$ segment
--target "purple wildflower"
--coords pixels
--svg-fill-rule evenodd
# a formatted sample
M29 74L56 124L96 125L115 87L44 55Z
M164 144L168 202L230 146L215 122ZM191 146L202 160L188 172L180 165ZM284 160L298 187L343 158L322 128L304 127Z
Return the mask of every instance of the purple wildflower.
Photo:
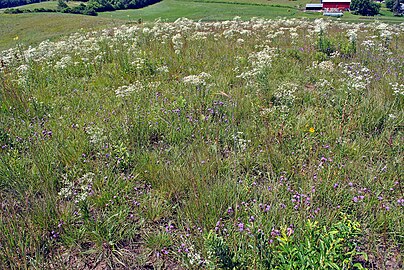
M239 230L240 232L244 231L244 225L241 221L238 225Z

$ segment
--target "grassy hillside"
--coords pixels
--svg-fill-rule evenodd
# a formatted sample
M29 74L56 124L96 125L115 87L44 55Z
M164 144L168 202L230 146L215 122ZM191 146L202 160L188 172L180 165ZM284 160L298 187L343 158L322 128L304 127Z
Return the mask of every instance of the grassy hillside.
M259 0L249 1L234 1L226 0L222 1L218 0L207 1L201 0L166 0L139 10L124 10L100 13L99 16L104 17L131 20L136 20L141 19L147 21L153 21L159 18L169 21L174 21L178 18L185 17L192 19L209 21L216 20L225 20L234 18L236 16L240 16L244 19L248 19L254 17L258 17L272 19L280 17L293 18L307 18L314 19L323 17L321 13L304 12L304 5L310 1L289 1L281 0L263 1ZM404 17L393 17L390 11L383 10L382 15L374 17L366 17L358 16L347 13L340 19L348 21L371 21L376 19L388 22L404 22Z
M13 7L13 8L17 8L21 10L32 10L36 8L55 9L57 8L57 1L43 1L45 2L36 3L20 6ZM66 4L70 7L81 5L79 4L83 2L70 1ZM4 11L6 9L0 9L0 12Z
M32 44L36 44L46 39L52 39L59 38L68 34L80 31L80 29L97 29L118 24L121 25L123 22L116 19L113 20L104 18L78 15L53 13L15 14L0 14L0 50L2 50L14 46L18 43L22 43L26 45ZM15 40L17 36L19 40Z
M404 29L384 24L349 24L337 21L269 20L198 22L182 19L174 23L136 24L75 35L27 49L20 47L0 53L0 229L0 269L302 269L306 266L317 269L403 269L404 210L403 175Z
M253 17L257 17L270 18L300 16L302 13L296 9L287 7L286 6L280 7L269 5L251 5L217 2L190 1L172 0L166 0L154 5L138 10L124 10L113 12L108 12L100 13L99 16L104 17L124 19L135 19L142 18L143 20L150 21L160 18L164 20L173 21L181 17L185 17L197 20L222 20L231 19L238 15L245 19Z

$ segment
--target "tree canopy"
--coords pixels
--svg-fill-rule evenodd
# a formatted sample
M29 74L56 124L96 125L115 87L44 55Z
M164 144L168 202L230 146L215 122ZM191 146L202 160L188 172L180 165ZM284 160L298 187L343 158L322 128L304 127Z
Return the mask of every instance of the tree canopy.
M401 7L401 4L404 4L404 0L386 0L385 5L386 3L386 7L396 15L398 15L404 12Z
M57 9L46 9L42 8L31 10L8 9L4 12L14 14L12 13L33 12L55 12L70 13L96 16L98 12L111 11L125 9L134 9L141 8L158 2L162 0L88 0L82 0L82 2L86 2L86 4L82 3L78 6L73 7L69 7L64 0L58 0ZM0 8L9 8L17 6L40 2L42 0L0 0Z
M379 14L379 13L381 6L379 3L376 3L371 0L352 0L351 5L351 10L355 12L353 13L359 14L365 16L373 16Z
M41 1L39 0L0 0L0 8L8 8L23 5L34 3L37 3Z

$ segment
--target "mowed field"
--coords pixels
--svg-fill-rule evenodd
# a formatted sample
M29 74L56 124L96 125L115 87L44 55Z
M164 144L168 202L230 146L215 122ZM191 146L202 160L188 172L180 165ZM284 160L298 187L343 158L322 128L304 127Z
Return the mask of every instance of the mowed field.
M136 19L141 18L148 21L152 21L159 18L163 20L172 21L180 17L185 17L196 20L212 21L215 20L227 20L239 16L245 19L256 17L268 18L301 16L303 13L286 1L286 3L290 5L285 5L285 2L281 1L277 3L269 4L271 2L263 3L260 1L229 2L223 1L197 1L167 0L145 8L137 10L124 10L113 12L105 12L99 15L103 17L126 19Z
M12 8L17 8L21 10L32 10L36 8L55 9L57 9L57 1L45 1L43 2L30 4L14 7ZM70 7L74 7L79 5L83 2L72 1L67 2L65 3ZM2 12L7 8L2 8L4 9L0 9L0 12Z
M112 19L79 15L55 13L27 13L23 14L0 14L0 50L16 46L18 44L26 44L24 45L36 44L47 39L55 39L68 34L84 30L97 29L117 25L122 25L124 22L117 19Z

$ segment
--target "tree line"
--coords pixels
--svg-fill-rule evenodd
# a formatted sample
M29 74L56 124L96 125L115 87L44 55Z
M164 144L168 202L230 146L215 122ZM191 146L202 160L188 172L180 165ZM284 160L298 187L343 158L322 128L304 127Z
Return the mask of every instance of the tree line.
M0 8L9 8L13 7L18 6L35 3L41 2L41 0L0 0Z
M380 13L381 5L381 4L376 2L372 0L352 0L350 8L354 15L355 14L365 16L372 16L376 15ZM404 12L401 7L401 4L404 3L404 0L386 0L385 3L387 8L391 11L392 11L395 16L400 16Z
M110 11L126 9L136 9L144 7L162 1L160 0L94 0L84 1L80 5L73 7L69 7L66 2L66 0L58 0L57 8L55 9L36 8L32 10L8 9L4 12L11 14L31 12L53 12L70 13L88 15L96 16L98 12ZM9 8L17 6L42 2L39 0L0 0L0 8Z

